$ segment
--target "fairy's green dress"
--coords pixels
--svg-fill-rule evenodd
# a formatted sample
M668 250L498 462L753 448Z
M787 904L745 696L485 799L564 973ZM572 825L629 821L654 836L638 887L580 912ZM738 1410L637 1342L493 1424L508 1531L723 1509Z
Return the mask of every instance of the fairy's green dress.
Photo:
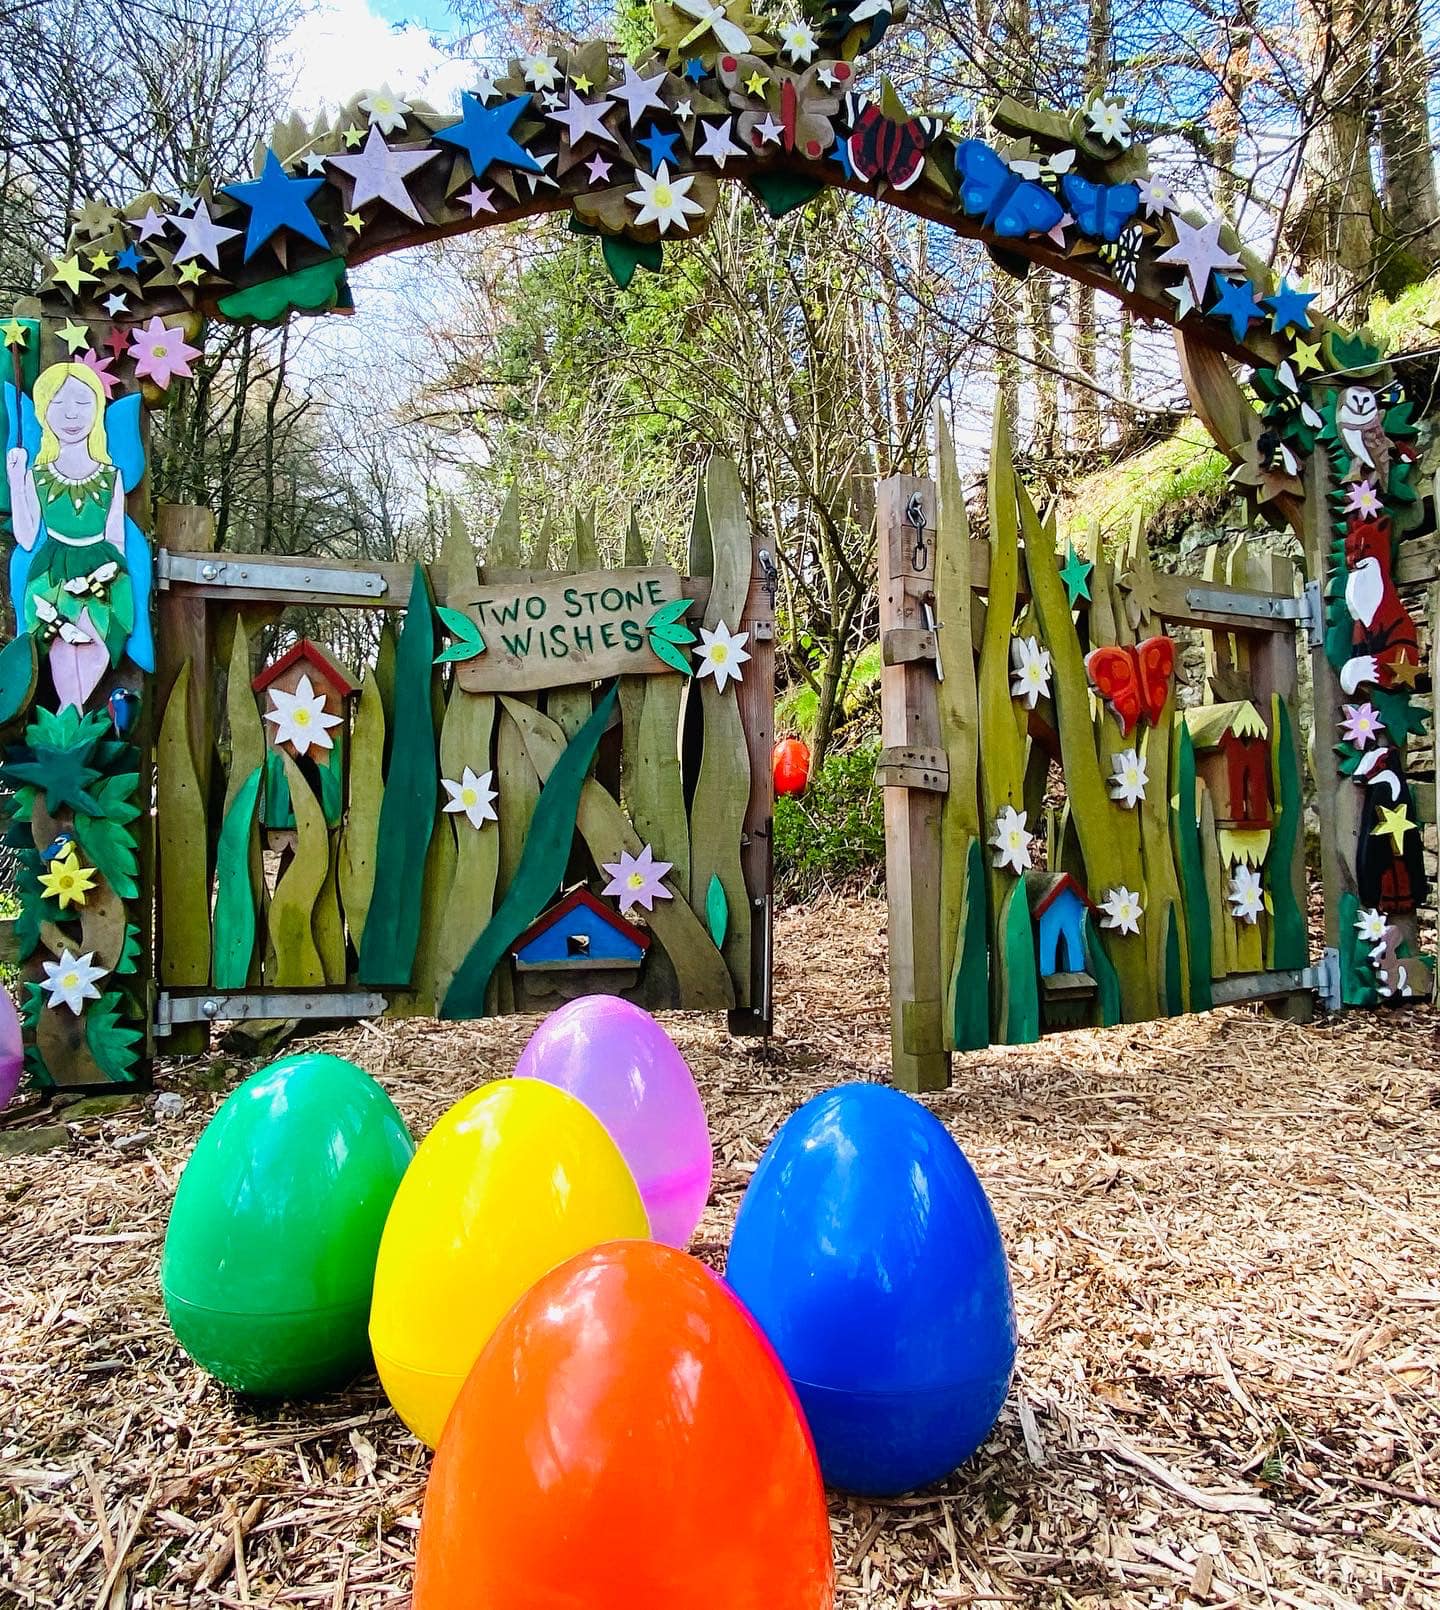
M24 609L26 626L46 639L60 635L63 622L79 627L80 616L88 607L91 624L104 642L113 665L119 663L125 643L135 624L133 591L121 551L106 539L106 524L115 495L118 472L113 465L100 465L83 481L71 481L48 464L32 471L45 535L32 560L25 588Z

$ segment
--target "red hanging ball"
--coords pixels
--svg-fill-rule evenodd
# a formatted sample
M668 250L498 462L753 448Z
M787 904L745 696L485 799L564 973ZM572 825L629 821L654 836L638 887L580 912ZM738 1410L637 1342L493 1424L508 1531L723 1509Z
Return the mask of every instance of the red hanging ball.
M808 782L811 757L809 747L799 738L787 738L777 743L774 747L772 758L774 787L777 795L797 794L803 791Z

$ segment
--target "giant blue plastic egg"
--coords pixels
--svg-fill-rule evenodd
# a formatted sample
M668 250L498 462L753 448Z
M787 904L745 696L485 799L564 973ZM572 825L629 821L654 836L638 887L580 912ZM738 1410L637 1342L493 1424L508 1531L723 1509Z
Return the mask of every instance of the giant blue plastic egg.
M727 1279L769 1337L794 1384L811 1427L825 1480L833 1487L876 1497L905 1492L938 1480L970 1458L992 1429L1008 1390L1016 1352L1015 1320L1004 1247L993 1211L975 1172L946 1128L923 1105L888 1087L851 1083L813 1099L788 1119L765 1152L742 1201L728 1259Z

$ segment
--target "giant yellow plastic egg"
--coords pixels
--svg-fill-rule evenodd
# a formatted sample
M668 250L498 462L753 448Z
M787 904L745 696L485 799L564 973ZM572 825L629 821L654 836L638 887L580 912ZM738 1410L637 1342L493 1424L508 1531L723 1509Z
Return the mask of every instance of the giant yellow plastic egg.
M433 1448L471 1366L508 1310L540 1277L578 1253L612 1240L649 1239L649 1224L638 1187L621 1153L598 1118L579 1100L554 1085L531 1079L506 1079L471 1093L448 1110L422 1142L394 1198L381 1241L368 1331L380 1379L394 1408L414 1434Z

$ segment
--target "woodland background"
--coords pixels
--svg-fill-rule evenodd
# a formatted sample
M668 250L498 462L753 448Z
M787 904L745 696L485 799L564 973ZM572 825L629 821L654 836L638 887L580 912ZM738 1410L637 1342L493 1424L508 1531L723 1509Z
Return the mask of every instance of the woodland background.
M925 472L937 403L979 472L997 391L1020 423L1020 468L1035 491L1061 499L1061 526L1088 540L1118 538L1141 509L1160 548L1215 541L1244 517L1228 500L1223 464L1187 412L1168 332L1140 330L1105 296L1037 271L1021 284L972 243L839 191L777 223L727 186L711 233L618 291L594 246L552 219L492 229L365 268L354 279L359 318L266 331L212 329L195 385L177 388L155 439L155 495L214 509L221 548L388 559L432 556L450 502L484 531L514 482L529 528L595 504L603 533L617 546L633 505L648 539L681 544L696 470L713 446L740 462L756 524L780 559L781 726L804 732L822 758L873 737L876 682L874 480L901 468ZM1101 87L1123 98L1136 129L1189 202L1229 212L1250 242L1321 290L1327 310L1423 350L1440 330L1440 218L1432 129L1440 0L921 0L870 59L917 109L943 109L978 129L985 104L1003 93L1066 108ZM301 0L5 0L0 26L0 305L34 292L71 207L94 195L119 204L155 184L174 193L249 173L255 146L291 105ZM475 71L539 43L605 35L634 56L648 42L647 6L454 0L435 45ZM363 662L365 622L325 622L331 645ZM382 59L357 95L391 73ZM394 82L413 101L424 86Z

